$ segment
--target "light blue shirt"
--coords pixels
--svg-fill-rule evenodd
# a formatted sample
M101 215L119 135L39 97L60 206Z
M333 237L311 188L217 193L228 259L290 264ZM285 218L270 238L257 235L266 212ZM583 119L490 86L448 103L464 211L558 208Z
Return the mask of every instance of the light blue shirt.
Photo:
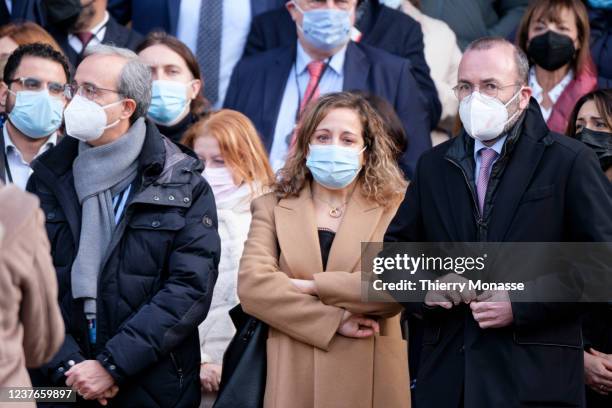
M480 152L482 149L491 148L497 152L497 156L493 161L489 170L489 176L490 176L492 168L495 163L501 155L502 150L505 142L507 138L507 135L505 135L500 138L491 146L487 146L479 140L475 140L474 149L474 159L476 164L475 171L474 180L478 180L479 173L482 159Z
M115 224L118 225L121 218L125 209L131 190L132 186L130 183L125 190L113 197L112 202L115 215Z
M303 99L310 77L307 66L313 59L309 56L298 41L296 61L289 74L282 98L281 106L278 114L270 156L270 160L272 167L275 172L284 166L288 150L288 137L292 132L295 124L296 114L299 108L299 102ZM339 92L343 90L344 74L343 70L346 52L346 46L333 56L319 83L318 87L320 96L334 92Z
M214 103L213 109L221 109L228 88L233 68L242 56L252 21L251 0L224 0L223 5L223 10L221 40L219 81L218 100ZM180 3L177 27L177 38L187 45L195 55L197 51L197 40L199 29L201 0L181 0Z

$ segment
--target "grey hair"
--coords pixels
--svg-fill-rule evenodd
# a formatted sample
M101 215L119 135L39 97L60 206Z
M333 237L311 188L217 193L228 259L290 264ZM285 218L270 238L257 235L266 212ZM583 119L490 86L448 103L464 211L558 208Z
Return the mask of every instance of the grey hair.
M518 76L517 80L520 85L528 85L529 69L529 61L526 55L519 47L507 40L501 37L482 37L470 43L463 53L473 50L487 50L500 45L510 46L513 50L516 68Z
M102 44L86 48L85 57L93 55L99 55L118 56L127 60L126 64L121 70L117 86L118 92L123 96L127 98L132 99L136 102L136 108L130 119L131 124L140 117L145 116L149 108L151 100L152 77L150 67L140 61L136 53L128 49L116 47Z

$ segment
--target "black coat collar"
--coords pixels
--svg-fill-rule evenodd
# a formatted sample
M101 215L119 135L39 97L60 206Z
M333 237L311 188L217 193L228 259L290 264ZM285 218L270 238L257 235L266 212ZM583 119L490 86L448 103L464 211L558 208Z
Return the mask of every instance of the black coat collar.
M451 142L445 154L445 159L455 165L454 171L450 171L443 177L448 202L447 209L455 231L455 240L460 241L478 240L480 238L492 241L501 241L508 231L520 200L532 179L546 147L551 144L553 140L536 101L532 98L522 118L510 132L500 160L505 160L503 173L499 179L495 195L490 208L486 212L486 237L471 235L476 232L476 221L478 217L474 202L469 196L474 194L474 163L473 154L474 142L464 131ZM471 189L470 195L466 195L466 188ZM465 200L458 200L457 197L465 197Z

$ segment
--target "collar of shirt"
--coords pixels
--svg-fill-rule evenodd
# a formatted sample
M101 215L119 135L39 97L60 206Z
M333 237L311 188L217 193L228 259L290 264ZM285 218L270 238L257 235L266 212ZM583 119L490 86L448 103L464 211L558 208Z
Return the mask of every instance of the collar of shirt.
M495 150L499 156L501 156L502 150L505 142L507 138L507 135L504 135L498 139L493 145L489 146L485 145L482 141L475 139L474 150L474 156L475 162L478 158L478 152L483 149L489 148Z
M574 77L573 70L570 69L567 74L563 77L561 81L551 89L548 93L549 97L553 103L556 103L562 93ZM529 73L529 84L533 91L533 97L540 103L542 102L544 95L544 91L538 82L536 76L535 71L535 67L531 66Z
M89 31L94 34L94 38L98 40L101 43L104 39L106 31L106 24L108 23L110 16L107 10L105 13L103 20ZM69 39L74 39L80 42L80 41L76 35L71 33L69 35Z
M5 153L7 156L13 151L18 154L20 158L22 157L21 153L15 145L10 137L8 133L8 127L6 123L3 129L3 135L5 147ZM39 151L35 157L37 157L49 149L57 144L57 132L54 132L49 138L46 143L42 145Z
M302 75L307 69L307 65L313 60L306 52L298 41L297 45L296 68L298 75ZM337 53L333 55L330 61L329 66L337 75L342 75L343 69L346 53L347 46L345 44Z

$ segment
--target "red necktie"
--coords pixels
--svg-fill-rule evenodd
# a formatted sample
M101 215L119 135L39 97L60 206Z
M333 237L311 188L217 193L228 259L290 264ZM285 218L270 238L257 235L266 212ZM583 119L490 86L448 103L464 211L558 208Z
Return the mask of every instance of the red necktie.
M300 114L309 103L318 99L320 95L319 90L319 83L325 64L321 61L312 61L306 66L310 76L309 81L300 106Z
M84 51L87 46L87 45L91 40L93 38L94 34L90 32L79 32L75 34L77 37L81 42L83 46L83 50L81 51Z
M311 61L307 66L310 78L306 89L301 101L299 109L299 116L300 118L303 111L309 103L317 100L320 96L319 87L319 82L325 66L325 63L321 61ZM289 145L289 154L290 156L293 152L297 137L296 128L294 128Z

